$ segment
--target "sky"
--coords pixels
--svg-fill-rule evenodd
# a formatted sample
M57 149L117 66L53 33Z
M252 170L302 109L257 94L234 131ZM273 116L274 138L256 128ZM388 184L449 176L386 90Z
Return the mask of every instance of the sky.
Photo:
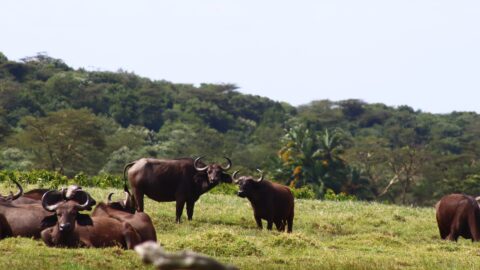
M320 99L340 100L353 98L372 103L379 102L394 106L405 105L428 112L443 113L454 111L480 111L480 0L448 0L290 0L173 0L169 1L139 0L66 1L62 0L14 0L2 2L0 16L0 49L11 61L45 52L50 56L61 59L74 68L115 71L121 69L156 80L165 80L177 83L230 83L238 85L240 92L264 96L297 105Z

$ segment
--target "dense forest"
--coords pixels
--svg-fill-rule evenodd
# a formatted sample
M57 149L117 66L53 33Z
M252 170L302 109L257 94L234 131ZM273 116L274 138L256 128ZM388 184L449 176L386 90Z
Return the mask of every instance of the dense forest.
M480 116L474 112L453 112L449 114L433 114L415 110L408 106L391 107L383 104L370 104L356 99L340 101L321 100L297 107L263 97L241 94L233 84L203 84L199 86L152 80L121 70L116 72L92 71L71 68L61 60L41 54L13 62L0 52L0 169L25 171L40 169L54 170L71 177L81 172L88 175L104 173L121 175L124 164L142 157L170 158L205 155L207 160L223 162L223 156L231 157L235 168L254 175L257 168L264 170L269 178L296 188L308 186L320 199L327 193L351 195L358 199L421 205L431 204L442 195L451 192L480 193Z

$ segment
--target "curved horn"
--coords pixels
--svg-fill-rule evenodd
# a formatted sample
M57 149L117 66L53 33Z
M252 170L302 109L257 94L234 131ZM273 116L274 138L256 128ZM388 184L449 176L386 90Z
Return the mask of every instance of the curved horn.
M50 190L43 194L41 201L42 203L42 207L46 210L50 212L55 212L55 211L59 205L63 201L57 203L53 205L49 205L47 201L48 201L50 195L59 191L54 190Z
M131 194L130 193L125 191L124 194L125 192L125 198L123 204L124 202L124 207L128 207L130 205L128 205Z
M238 182L238 179L236 179L236 175L238 174L239 170L236 170L232 175L233 182L236 183Z
M12 195L11 193L10 197L11 195L11 200L15 200L22 196L23 194L23 189L21 185L14 179L11 180L15 183L19 190L16 194Z
M114 193L113 192L109 194L107 198L108 203L111 203L112 196Z
M227 160L228 164L226 168L221 167L223 171L225 171L229 170L232 166L232 162L228 157L224 156L225 159Z
M205 156L201 156L197 158L196 158L194 162L194 168L198 171L202 172L207 170L208 168L208 166L202 167L204 168L199 168L197 165L198 161L199 161Z
M82 204L78 204L74 207L79 211L88 210L90 202L90 197L88 193L82 190L78 190L76 191L78 194L82 194L86 197L86 201Z
M256 170L259 171L261 174L260 178L257 180L254 181L259 182L260 182L264 180L264 178L263 171L262 171L259 169Z
M65 191L64 189L64 195L67 200L70 200L74 196L77 191L83 189L80 186L76 185L71 185L67 187Z

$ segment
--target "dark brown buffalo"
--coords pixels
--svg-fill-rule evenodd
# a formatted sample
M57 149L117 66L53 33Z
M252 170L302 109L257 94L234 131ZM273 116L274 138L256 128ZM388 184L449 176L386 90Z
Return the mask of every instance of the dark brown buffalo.
M6 219L4 215L0 214L0 239L1 239L12 236L12 232L7 220Z
M15 200L14 204L40 204L43 196L49 189L38 188L40 189L34 189L24 193L21 197ZM82 190L82 187L75 185L71 185L66 188L59 189L62 195L64 200L74 200L78 202L82 198L76 198L78 197L76 192L79 190ZM90 206L85 210L92 210L92 206L96 205L96 201L87 193L90 198Z
M135 205L131 199L131 195L127 192L125 192L126 198L122 201L111 202L111 197L114 193L110 193L108 197L107 203L101 202L96 206L92 214L92 217L98 217L105 216L110 217L116 219L120 221L128 222L136 230L140 237L140 242L142 243L148 241L157 241L156 232L150 217L146 213L140 212L136 212Z
M17 181L13 180L19 189L19 190L15 195L11 194L8 196L0 196L0 216L4 217L9 226L10 235L15 236L29 237L40 238L41 231L55 224L51 218L51 213L44 210L40 204L17 204L14 202L21 197L23 190Z
M140 213L144 211L144 194L156 201L162 202L171 201L176 201L176 223L180 222L183 209L186 203L188 220L192 219L195 203L202 194L210 190L221 182L231 182L231 178L229 174L225 173L232 165L231 160L225 157L229 164L225 168L218 164L214 163L206 165L199 159L186 158L167 160L144 158L140 159L125 166L124 173L128 172L128 179L131 186L137 209Z
M441 238L446 240L457 241L458 237L461 236L467 239L472 239L472 241L480 241L480 207L474 197L462 194L451 194L443 197L440 200L436 205L436 216Z
M235 171L232 177L234 182L239 185L238 197L247 198L250 202L254 212L254 216L258 227L262 229L262 219L267 220L267 229L271 230L274 222L278 231L284 231L287 224L288 226L287 232L292 233L294 213L294 198L289 188L283 185L264 180L263 173L259 179L255 179L251 176L242 176L236 179L236 175L239 171Z
M54 227L43 230L41 233L42 240L49 246L78 247L98 247L119 246L125 249L132 249L140 242L140 238L136 231L129 223L120 221L109 217L91 217L78 212L85 210L89 207L89 196L83 191L78 191L85 199L85 203L81 204L73 200L62 200L53 204L49 204L50 191L45 193L42 199L42 205L48 212L54 212L57 218L57 222Z

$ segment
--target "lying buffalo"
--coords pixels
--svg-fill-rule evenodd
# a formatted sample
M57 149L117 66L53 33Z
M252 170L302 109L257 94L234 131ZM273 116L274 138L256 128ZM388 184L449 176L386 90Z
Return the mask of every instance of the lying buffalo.
M262 174L258 180L250 176L242 176L237 179L236 175L239 171L235 171L232 177L234 182L239 185L238 196L249 199L253 209L256 222L259 228L262 228L262 219L267 220L267 229L271 230L273 222L279 231L284 231L287 224L288 226L287 232L292 233L294 213L294 198L289 188L285 186L265 180L262 172L258 170Z
M39 189L34 189L24 193L18 200L15 200L15 204L29 204L36 203L40 204L43 196L50 189L37 188ZM77 193L78 190L82 190L82 187L75 185L71 185L66 188L61 188L60 193L64 200L73 200L78 202L81 198L82 195L78 196ZM96 205L96 201L87 193L89 197L90 205L86 210L92 210L92 206Z
M125 192L126 198L122 201L111 202L111 197L114 193L110 193L108 197L107 204L102 202L97 205L92 213L92 217L103 217L101 216L110 217L122 221L128 222L136 230L140 237L140 242L142 243L146 241L157 241L156 232L151 219L146 213L140 212L136 212L136 210L130 195L128 192Z
M215 163L206 165L201 161L201 157L194 159L190 158L184 158L169 160L146 158L141 159L126 165L124 171L124 176L128 171L128 179L131 186L137 209L140 213L144 211L144 194L156 201L162 202L171 201L176 201L176 223L180 222L184 206L186 203L188 220L192 219L195 203L202 194L210 190L221 182L232 182L230 175L224 172L231 168L232 164L231 160L225 157L228 163L227 168Z
M4 215L0 214L0 239L1 239L12 236L12 232L7 220Z
M44 210L40 204L17 204L16 201L23 195L23 190L21 186L17 181L13 180L19 189L17 193L6 196L0 196L0 216L3 216L8 225L11 236L17 236L39 238L42 230L55 224L51 219L51 213Z
M451 194L443 197L440 200L436 205L436 218L440 233L442 239L457 241L458 237L461 236L467 239L472 239L472 241L480 241L480 207L474 197L462 194Z
M66 201L62 200L58 201L52 204L51 191L45 193L42 199L42 205L46 211L54 212L57 219L56 226L43 230L41 233L42 240L49 246L76 247L96 247L119 246L125 249L131 249L140 242L140 238L136 231L129 223L120 221L109 217L90 217L79 212L87 209L90 203L88 194L83 191L76 191L84 200L83 205L73 200Z

